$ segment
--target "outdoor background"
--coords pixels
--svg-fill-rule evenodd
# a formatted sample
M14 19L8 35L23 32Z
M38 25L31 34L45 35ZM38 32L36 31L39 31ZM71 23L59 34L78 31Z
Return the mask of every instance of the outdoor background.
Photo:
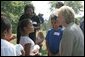
M25 5L31 3L34 5L35 9L35 12L38 16L39 13L43 14L44 22L41 26L41 31L43 32L44 36L45 37L48 30L51 26L51 24L49 18L50 14L54 12L56 3L57 2L59 1L1 1L1 13L5 14L8 18L8 20L9 18L12 24L13 29L12 27L13 31L13 34L16 34L17 30L16 31L17 27L18 21L21 15L23 14L24 8ZM83 16L84 16L84 1L62 1L64 4L73 8L76 14L75 23L79 25L80 21L81 21ZM45 41L44 39L43 44L41 52L42 57L43 56L47 56L46 45L45 46ZM16 44L16 39L15 39L11 41L12 43Z

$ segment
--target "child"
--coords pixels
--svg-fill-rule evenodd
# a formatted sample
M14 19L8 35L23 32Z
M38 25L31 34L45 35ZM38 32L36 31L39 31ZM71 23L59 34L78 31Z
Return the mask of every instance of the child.
M12 29L11 24L8 19L4 16L1 15L1 56L16 56L16 50L14 45L9 42L8 41L12 34Z
M16 38L15 37L12 33L12 29L11 24L7 18L3 15L1 15L1 56L17 56L24 55L23 51L24 53L24 50L23 48L20 44L14 45L9 42L10 41L14 38L12 37ZM17 49L18 49L18 50L17 51Z
M30 39L28 35L34 31L33 24L32 26L32 21L29 19L25 19L21 21L20 22L18 28L19 26L20 37L20 41L19 39L17 40L24 48L25 52L25 56L33 56L37 54L38 54L39 48L39 46L35 46L35 44L32 39Z
M40 51L42 47L42 43L44 40L44 36L42 32L40 31L37 32L36 41L36 45L37 43L40 47Z
M48 52L48 55L51 56L59 56L59 44L62 37L62 33L63 31L61 27L58 26L60 26L60 22L58 22L57 17L58 16L52 15L51 16L51 21L52 27L48 32L46 36L46 44Z

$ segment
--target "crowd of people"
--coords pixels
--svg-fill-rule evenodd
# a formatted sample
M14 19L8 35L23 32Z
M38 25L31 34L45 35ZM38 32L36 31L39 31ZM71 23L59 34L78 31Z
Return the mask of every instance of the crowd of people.
M84 56L84 32L81 31L84 31L84 21L82 26L82 22L79 28L79 26L75 24L75 14L74 10L70 7L69 6L65 6L62 2L58 2L56 5L56 9L55 12L50 15L49 19L51 20L51 24L52 28L50 28L46 34L46 38L40 30L40 26L44 21L43 17L42 19L42 14L36 15L37 14L33 11L35 10L33 5L31 4L26 5L24 8L24 12L21 16L18 23L17 28L17 44L15 45L11 43L10 42L11 39L13 39L12 32L12 27L11 23L7 17L3 14L1 14L1 56L40 56L40 49L42 49L42 43L45 39L46 41L46 45L48 56Z

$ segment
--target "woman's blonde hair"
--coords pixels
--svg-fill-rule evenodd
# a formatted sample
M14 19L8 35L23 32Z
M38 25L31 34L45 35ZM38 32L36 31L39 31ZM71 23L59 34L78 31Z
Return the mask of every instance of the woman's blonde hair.
M75 13L73 9L71 7L67 6L61 6L63 7L59 8L59 14L60 12L67 24L68 24L72 22L74 22L75 17Z

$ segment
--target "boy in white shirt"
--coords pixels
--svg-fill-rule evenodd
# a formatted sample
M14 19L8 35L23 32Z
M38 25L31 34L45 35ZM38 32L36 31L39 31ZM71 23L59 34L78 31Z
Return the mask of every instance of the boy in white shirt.
M9 42L8 41L12 34L11 24L8 19L7 20L5 16L1 16L1 56L16 56L16 50L14 45Z
M6 20L6 17L1 15L1 56L19 56L24 55L24 49L23 48L20 44L14 45L8 41L11 41L13 36L12 33L12 29L11 24L7 18Z

